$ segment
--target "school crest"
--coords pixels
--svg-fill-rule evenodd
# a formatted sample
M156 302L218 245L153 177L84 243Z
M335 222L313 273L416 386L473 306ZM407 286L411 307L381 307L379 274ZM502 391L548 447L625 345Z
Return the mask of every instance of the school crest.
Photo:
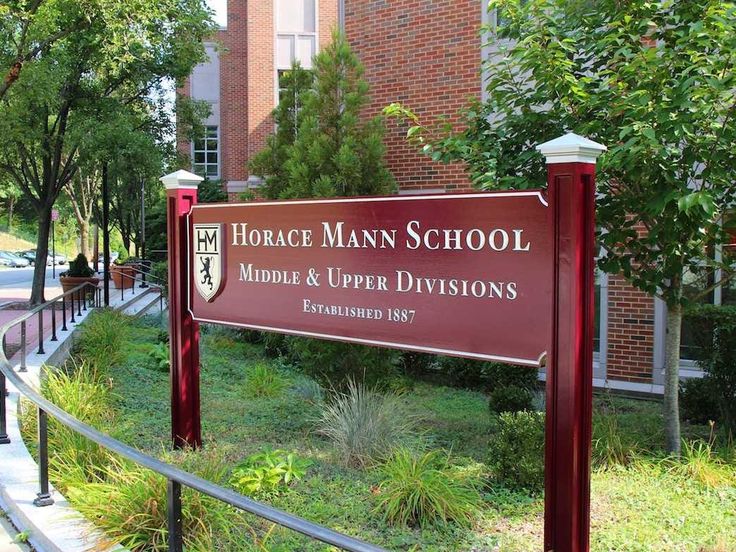
M193 276L195 280L195 287L199 294L208 302L212 301L221 290L224 282L223 224L210 223L206 224L193 224L194 236Z

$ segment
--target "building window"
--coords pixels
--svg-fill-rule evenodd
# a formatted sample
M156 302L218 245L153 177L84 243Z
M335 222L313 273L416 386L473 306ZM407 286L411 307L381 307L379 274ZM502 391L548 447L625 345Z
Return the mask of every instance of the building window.
M296 60L304 69L312 69L312 59L317 51L317 0L276 0L276 13L275 24L276 28L275 39L276 64L275 85L275 101L278 102L281 90L279 74L290 69Z
M219 178L220 174L219 151L219 135L217 126L207 126L203 138L195 140L193 144L193 166L194 172L204 177L215 179Z

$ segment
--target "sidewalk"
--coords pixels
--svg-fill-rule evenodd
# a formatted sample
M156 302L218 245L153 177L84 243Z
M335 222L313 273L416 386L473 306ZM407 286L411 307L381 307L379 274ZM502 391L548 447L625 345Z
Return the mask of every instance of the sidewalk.
M19 395L17 389L8 384L9 395L6 399L9 443L0 445L0 464L7 468L0 470L0 517L5 510L16 527L24 529L33 547L40 552L97 552L123 549L113 543L108 542L93 525L72 508L63 496L52 487L51 492L55 501L53 505L40 508L33 505L32 501L38 491L38 468L25 446L20 435L17 418ZM51 312L44 312L44 355L38 355L37 315L27 321L27 341L32 344L27 345L27 372L20 375L26 382L37 389L42 367L47 363L54 365L66 359L74 328L92 311L82 309L82 316L76 316L76 325L69 322L70 314L67 309L67 332L61 330L61 310L57 311L57 331L58 341L50 342ZM6 347L16 372L20 359L17 349L20 342L20 326L12 328L7 334ZM20 548L12 542L13 528L4 529L0 524L0 552L28 552L30 548ZM110 307L121 309L144 290L136 290L135 297L128 289L122 301L120 291L111 286L110 293ZM28 310L0 310L0 324L5 324L23 315ZM152 294L146 301L153 301L156 296ZM48 298L56 296L47 293Z

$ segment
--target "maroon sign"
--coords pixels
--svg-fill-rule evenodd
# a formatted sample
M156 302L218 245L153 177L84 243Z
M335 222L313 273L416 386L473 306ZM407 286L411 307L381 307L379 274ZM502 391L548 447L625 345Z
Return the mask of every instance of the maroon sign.
M190 308L195 320L344 341L538 366L547 349L550 337L552 238L549 210L543 193L535 191L441 195L196 205L191 210L189 246Z

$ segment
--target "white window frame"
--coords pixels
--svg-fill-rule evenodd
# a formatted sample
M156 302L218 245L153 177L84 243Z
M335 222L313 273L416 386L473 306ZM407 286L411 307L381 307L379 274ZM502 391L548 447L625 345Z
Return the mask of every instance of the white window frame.
M196 165L204 165L204 172L202 176L210 180L217 180L221 179L221 169L222 165L221 150L221 131L219 125L205 125L205 135L203 139L205 146L205 150L196 150L195 147L197 140L193 140L191 144L192 170L195 174L199 174L196 170ZM217 155L217 160L216 165L218 174L214 175L207 174L207 167L212 164L207 162L207 154L211 152L207 148L207 140L211 140L213 138L207 136L207 132L213 128L217 129L215 138L217 143L217 147L215 152ZM195 162L195 154L198 152L203 152L205 156L205 163L203 164Z
M274 28L273 39L274 83L273 87L274 93L274 107L278 106L279 100L279 82L278 75L279 71L291 69L291 65L288 67L281 67L278 63L278 40L279 36L288 36L292 38L295 46L299 37L312 37L314 41L314 55L318 54L320 49L319 44L319 27L320 23L319 12L319 0L314 0L314 4L315 28L314 32L305 32L293 29L279 30L277 21L278 17L277 2L273 2L274 9L273 12L273 30Z

